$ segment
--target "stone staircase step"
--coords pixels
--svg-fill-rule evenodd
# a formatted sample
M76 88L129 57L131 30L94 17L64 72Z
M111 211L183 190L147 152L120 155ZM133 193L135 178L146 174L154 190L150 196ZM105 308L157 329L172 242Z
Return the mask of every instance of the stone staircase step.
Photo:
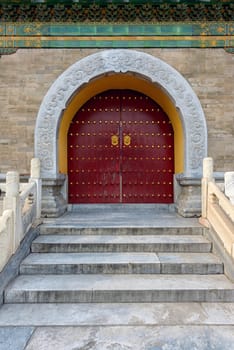
M223 275L163 275L159 274L141 275L130 274L130 275L119 274L104 275L106 274L91 275L76 275L22 275L16 278L8 287L5 292L5 303L70 303L74 302L85 303L98 302L102 303L129 302L229 302L234 302L234 283L232 283Z
M157 253L159 254L151 253L32 253L23 261L20 267L20 273L23 274L106 274L157 274L161 273L166 274L218 274L223 273L223 265L219 259L213 254L209 253Z
M150 215L154 214L154 216L158 214L168 215L175 214L175 204L167 204L159 203L161 204L153 203L130 203L126 204L120 203L99 203L97 204L93 203L91 204L69 204L68 209L69 212L76 213L83 216L88 215L92 217L103 217L103 212L108 214L108 216L115 217L126 217L126 212L128 218L131 217L135 218L136 214L146 215L144 214Z
M97 274L101 273L106 274L116 273L123 274L128 274L132 273L136 274L149 273L156 274L160 273L160 265L158 257L155 253L32 253L22 263L20 269L21 274Z
M202 235L204 231L204 227L200 225L195 226L191 224L191 226L183 226L179 224L177 225L169 226L164 223L159 226L125 226L111 226L113 225L105 226L89 226L74 224L52 224L46 223L41 226L40 231L41 235L53 234L60 235L58 234L67 235L165 235Z
M160 273L165 274L222 274L224 271L223 264L218 257L211 253L205 253L207 254L201 253L158 253L157 255L161 266Z
M41 235L36 238L32 244L32 252L49 253L59 253L66 252L70 253L81 252L210 252L212 245L206 238L200 235L146 235L86 235Z

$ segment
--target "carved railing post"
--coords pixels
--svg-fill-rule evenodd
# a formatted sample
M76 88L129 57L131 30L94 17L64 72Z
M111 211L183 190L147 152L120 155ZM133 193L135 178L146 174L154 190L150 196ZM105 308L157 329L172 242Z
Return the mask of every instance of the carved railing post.
M31 161L31 169L30 182L35 182L36 184L37 190L37 194L35 199L36 201L36 219L39 219L41 216L41 191L42 181L40 177L40 160L37 158L33 158Z
M202 188L202 216L203 218L207 218L207 214L208 196L208 184L210 181L214 181L213 178L213 159L210 157L208 157L203 159L203 169Z
M234 205L234 171L230 172L226 172L224 175L225 187L225 194L230 200L233 205Z
M6 173L6 194L3 201L3 210L9 210L9 209L13 211L14 220L13 221L13 231L14 235L13 240L13 250L15 251L19 245L20 242L23 236L22 224L21 209L19 193L19 173L14 171L13 171Z
M13 220L13 211L11 210L5 210L2 216L0 216L0 273L4 267L6 263L14 252L14 244L13 239L14 241Z
M6 194L4 200L3 207L4 205L4 210L11 209L12 203L12 198L13 198L19 195L19 173L15 171L11 171L6 174Z

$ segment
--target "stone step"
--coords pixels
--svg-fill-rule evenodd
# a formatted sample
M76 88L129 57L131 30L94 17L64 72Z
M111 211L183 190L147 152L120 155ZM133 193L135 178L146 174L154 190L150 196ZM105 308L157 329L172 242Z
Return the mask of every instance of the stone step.
M116 226L112 225L106 226L90 226L74 224L65 224L57 223L59 224L47 223L43 224L40 228L40 233L44 235L52 234L59 235L123 235L202 235L205 229L201 225L197 225L191 224L191 226L187 225L182 226L181 224L169 226L166 222L166 218L164 217L165 223L158 226L139 226L141 225L133 226Z
M160 273L160 264L157 255L153 253L32 253L22 263L20 269L21 274L95 274L102 273L106 274L117 273L121 274L134 273L136 274L141 273Z
M111 216L120 216L118 215L125 216L127 212L128 217L136 216L136 212L143 215L148 213L152 213L156 215L163 213L165 215L171 213L175 213L176 209L175 208L175 204L171 204L143 203L145 204L139 203L133 203L129 204L119 203L110 203L100 204L102 203L97 204L91 203L93 204L68 204L68 212L77 213L80 215L87 215L88 212L89 216L94 216L102 215L102 212L106 212Z
M211 253L159 253L157 254L161 267L160 272L163 274L220 274L224 272L223 264L218 257Z
M81 252L210 252L212 245L206 238L200 235L195 236L187 235L117 235L58 235L41 235L36 238L32 244L32 252L37 252L44 253L48 252L53 253L59 253L66 252L70 253Z
M106 274L161 274L218 274L223 273L223 265L219 259L213 254L207 253L156 253L32 253L23 261L20 267L20 273L23 274Z
M16 278L8 287L5 292L5 303L85 303L98 302L102 303L145 302L234 302L234 283L232 283L223 275L163 275L159 274L141 275L130 274L130 275L119 274L104 275L106 274L92 275L76 275L22 275Z

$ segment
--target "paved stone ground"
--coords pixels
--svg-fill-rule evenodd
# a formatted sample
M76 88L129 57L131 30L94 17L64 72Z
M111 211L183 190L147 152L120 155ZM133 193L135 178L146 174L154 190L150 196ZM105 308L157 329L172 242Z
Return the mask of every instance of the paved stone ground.
M212 350L234 350L234 327L220 326L171 326L127 327L119 326L117 327L40 327L36 328L28 327L6 327L0 330L0 349L3 350L98 350Z
M176 326L172 327L89 327L85 328L79 327L72 327L60 328L54 327L36 329L25 350L51 350L55 349L60 350L162 350L208 350L212 349L221 350L228 350L233 349L234 339L234 333L231 334L231 329L227 327L191 327ZM31 332L31 328L27 328L27 333ZM12 348L18 350L19 348ZM9 346L7 349L10 350Z
M0 350L125 350L234 350L234 303L146 303L144 304L35 304L24 305L20 304L10 305L4 305L0 310Z

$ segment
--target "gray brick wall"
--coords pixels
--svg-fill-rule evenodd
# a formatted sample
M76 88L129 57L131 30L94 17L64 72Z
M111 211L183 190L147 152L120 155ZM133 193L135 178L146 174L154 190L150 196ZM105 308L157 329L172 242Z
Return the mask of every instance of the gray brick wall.
M18 169L21 174L29 173L30 160L33 156L34 142L34 131L37 113L42 99L53 82L61 73L78 60L98 50L76 49L72 50L64 49L29 49L27 50L18 50L15 54L8 56L1 56L0 61L0 173L4 173L10 170ZM190 83L201 102L207 120L208 132L208 147L209 153L214 159L216 171L234 170L234 55L228 54L222 49L147 49L143 51L153 55L163 60L178 70Z

